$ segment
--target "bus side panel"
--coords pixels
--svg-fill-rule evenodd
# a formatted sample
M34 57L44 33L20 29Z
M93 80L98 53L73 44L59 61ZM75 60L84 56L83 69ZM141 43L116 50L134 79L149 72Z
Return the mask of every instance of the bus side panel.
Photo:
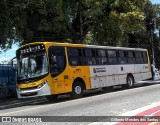
M127 74L132 73L130 74L134 73L134 64L129 64L131 65L119 65L118 68L119 82L119 84L126 84Z
M99 88L104 85L102 84L105 84L105 78L104 74L106 71L106 67L104 66L90 66L90 70L91 76L90 78L91 82L91 87L92 89L97 88Z
M89 80L90 76L90 73L89 66L70 66L68 75L69 77L69 79L65 81L65 84L66 92L71 92L72 91L72 87L74 80L78 79L76 78L80 78L84 81L86 88L86 89L90 89L91 88L90 79Z
M142 80L142 76L143 66L145 64L135 64L135 71L134 76L135 82Z
M73 77L70 71L70 68L67 66L69 65L67 65L65 70L59 75L56 77L52 78L53 80L51 87L52 87L52 94L60 94L70 92L72 91L72 87L73 79L74 75Z
M143 80L151 78L151 72L149 72L149 69L148 64L143 64L142 77Z
M106 65L106 76L107 74L106 79L106 86L120 85L119 84L118 71L118 65Z
M103 65L99 66L92 66L90 67L91 77L91 87L92 89L97 88L109 86L117 85L119 84L118 73L118 65Z
M135 82L137 82L143 80L149 79L151 76L151 75L148 69L148 64L135 64L135 71L134 76Z

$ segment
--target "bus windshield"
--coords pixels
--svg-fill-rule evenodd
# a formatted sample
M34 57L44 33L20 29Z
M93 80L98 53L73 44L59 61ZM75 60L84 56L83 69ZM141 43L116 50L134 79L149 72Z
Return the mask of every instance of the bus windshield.
M32 54L21 57L20 56L19 64L20 66L18 67L20 67L18 72L18 76L19 80L31 78L38 77L44 75L48 73L48 69L47 58L46 54L41 52L41 53Z

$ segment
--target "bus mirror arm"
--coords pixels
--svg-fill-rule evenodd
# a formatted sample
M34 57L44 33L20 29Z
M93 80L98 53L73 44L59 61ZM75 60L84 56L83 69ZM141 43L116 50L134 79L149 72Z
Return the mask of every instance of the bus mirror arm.
M14 58L12 58L10 62L11 68L12 70L17 71L17 60L15 56Z
M18 71L17 67L12 67L12 70L17 71Z

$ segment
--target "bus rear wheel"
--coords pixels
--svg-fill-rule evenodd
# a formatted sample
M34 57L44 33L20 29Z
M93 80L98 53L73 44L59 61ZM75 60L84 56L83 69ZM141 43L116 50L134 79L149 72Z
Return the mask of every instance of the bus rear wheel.
M132 88L134 85L134 79L132 75L128 75L126 81L127 82L126 87L128 88Z
M58 95L49 95L45 97L50 101L56 101L58 99Z
M71 96L73 99L77 99L82 97L83 95L84 88L83 87L81 82L80 81L76 81L73 83Z

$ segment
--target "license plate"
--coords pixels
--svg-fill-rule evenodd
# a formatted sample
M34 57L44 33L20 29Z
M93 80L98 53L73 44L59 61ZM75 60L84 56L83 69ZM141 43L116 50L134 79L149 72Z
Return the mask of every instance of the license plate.
M29 92L25 93L23 94L25 95L31 95L31 93Z

